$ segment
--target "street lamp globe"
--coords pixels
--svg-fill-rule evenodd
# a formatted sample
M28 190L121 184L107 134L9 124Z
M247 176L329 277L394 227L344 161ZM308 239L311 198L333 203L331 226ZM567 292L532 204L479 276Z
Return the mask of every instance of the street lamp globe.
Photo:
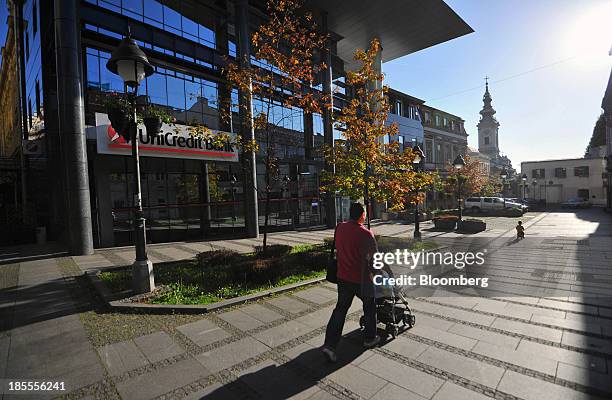
M464 167L465 166L465 162L462 156L459 153L453 162L453 167L456 169L460 169Z
M521 178L523 182L525 182L529 179L528 178L526 174L525 172L522 176L522 178Z
M505 167L501 170L500 176L504 181L507 178L508 174L508 173Z
M424 153L418 144L415 144L413 148L412 149L413 153L415 153L415 157L413 161L413 164L420 164L423 159L424 161L425 157Z
M535 179L533 179L532 184L534 186L538 185L537 184L537 180Z
M109 71L120 76L126 84L131 87L136 87L144 78L154 74L154 68L149 62L145 54L131 37L129 31L127 36L123 38L119 45L113 52L106 66Z

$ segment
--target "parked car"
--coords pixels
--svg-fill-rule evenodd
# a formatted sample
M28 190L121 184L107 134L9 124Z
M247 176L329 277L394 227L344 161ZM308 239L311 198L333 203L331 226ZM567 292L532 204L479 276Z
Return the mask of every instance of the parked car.
M527 200L523 199L522 200L517 198L506 198L506 204L511 203L515 204L520 205L523 211L523 212L527 212L529 208L529 206Z
M464 206L466 210L470 210L475 213L481 212L481 211L509 209L516 209L524 211L524 207L520 204L507 201L500 197L469 197L464 202Z
M568 208L587 208L591 207L591 203L587 200L577 197L573 197L561 203L561 207Z

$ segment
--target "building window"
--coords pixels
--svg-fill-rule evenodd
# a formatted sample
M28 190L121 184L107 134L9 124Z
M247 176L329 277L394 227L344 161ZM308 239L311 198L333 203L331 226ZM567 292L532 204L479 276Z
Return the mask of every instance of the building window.
M486 145L490 144L490 139L487 135L485 138L484 136L484 144Z
M448 127L448 118L445 117L444 120L444 127Z
M426 140L425 143L425 150L424 148L426 160L428 162L433 162L433 144L431 140Z
M451 130L454 131L455 131L456 127L455 125L455 121L453 120L451 120Z
M574 170L574 176L579 177L588 177L589 175L589 167L587 166L581 166L579 167L575 167Z
M402 116L403 114L403 106L401 100L396 100L395 105L395 114Z
M435 124L436 126L440 126L440 117L441 116L437 115L435 117Z
M37 32L38 19L37 14L37 10L36 1L34 1L32 13L33 27L33 36L35 36Z
M35 85L35 97L36 107L36 111L37 115L39 113L41 108L40 101L40 85L38 80L36 80Z
M545 169L535 169L533 170L532 171L532 178L545 178Z
M566 168L555 168L554 172L554 176L557 178L566 178L567 175Z
M431 121L431 113L429 111L425 111L425 121L426 123L430 123Z

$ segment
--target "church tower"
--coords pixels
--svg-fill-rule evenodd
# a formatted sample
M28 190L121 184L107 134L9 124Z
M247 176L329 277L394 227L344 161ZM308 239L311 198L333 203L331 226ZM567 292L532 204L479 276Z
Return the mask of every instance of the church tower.
M496 113L491 104L492 100L488 86L488 78L485 78L486 82L486 89L483 98L484 105L480 113L481 117L479 123L477 124L479 145L478 148L479 152L484 154L492 158L497 158L499 155L499 147L498 134L499 124L494 115Z

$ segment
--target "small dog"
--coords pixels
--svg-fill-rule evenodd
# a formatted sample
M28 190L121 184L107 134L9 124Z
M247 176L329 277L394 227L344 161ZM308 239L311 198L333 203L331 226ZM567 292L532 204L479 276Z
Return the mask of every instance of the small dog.
M522 221L518 221L518 225L516 227L517 235L517 239L524 239L525 235L525 229L522 225Z

